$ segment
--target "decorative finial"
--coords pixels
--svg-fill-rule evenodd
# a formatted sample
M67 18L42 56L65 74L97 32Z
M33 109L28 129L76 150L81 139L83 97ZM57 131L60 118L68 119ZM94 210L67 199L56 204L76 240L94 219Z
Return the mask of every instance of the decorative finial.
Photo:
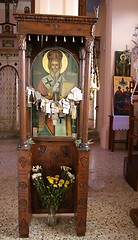
M95 17L98 18L99 16L99 6L95 7L94 5L93 10L94 8Z

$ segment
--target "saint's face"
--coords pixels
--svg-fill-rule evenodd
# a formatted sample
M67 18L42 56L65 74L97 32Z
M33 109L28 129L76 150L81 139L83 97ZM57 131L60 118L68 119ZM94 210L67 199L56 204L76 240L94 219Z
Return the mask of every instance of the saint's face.
M60 63L57 61L55 60L51 62L50 65L50 70L55 73L60 70Z

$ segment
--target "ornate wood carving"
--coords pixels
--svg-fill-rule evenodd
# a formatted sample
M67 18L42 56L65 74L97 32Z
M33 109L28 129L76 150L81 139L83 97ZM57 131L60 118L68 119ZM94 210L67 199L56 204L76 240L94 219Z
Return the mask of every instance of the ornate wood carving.
M81 163L80 167L82 167L84 173L85 169L87 170L88 166L88 158L84 157L83 156L80 160L80 165Z
M86 37L86 44L85 42L86 50L87 52L92 53L93 51L94 39L90 37Z
M21 206L25 206L23 207L27 206L27 200L25 199L20 199L19 202L20 207Z
M77 17L79 16L56 15L34 14L27 14L29 15L21 14L14 14L14 16L17 20L17 21L31 22L29 21L36 22L51 22L49 23L55 22L60 23L64 23L83 24L90 24L91 26L95 23L97 22L97 18L93 18L81 16Z
M87 207L87 199L85 198L79 198L78 202L77 203L80 209L81 207L82 209L82 210Z
M19 184L19 188L22 189L26 189L28 187L26 182L20 182Z
M62 152L65 156L69 156L70 152L70 147L68 146L61 146L61 150Z
M79 55L80 60L85 60L86 52L84 48L80 48Z
M76 219L75 217L76 223L76 227L77 235L79 235L81 236L85 234L86 228L87 210L87 205L88 187L88 180L89 162L89 151L85 151L78 149L77 152L77 160L78 158L77 165L78 170L77 175L77 191L76 198L77 196L76 205Z
M22 158L18 158L20 159L18 160L20 165L21 165L22 168L24 168L27 162L27 159L23 157L20 157Z
M25 232L28 231L28 225L27 221L23 218L19 224L19 228L20 227L22 226L22 230ZM25 234L21 234L22 237L23 235L23 237L27 235Z
M19 217L20 215L19 222L19 230L20 236L28 236L29 232L30 213L29 208L30 210L30 177L28 174L29 171L30 173L31 165L31 151L21 151L21 150L17 152L18 158L18 187L19 185L18 192L19 210Z
M13 14L16 19L18 23L18 34L24 34L22 35L31 34L55 35L68 36L91 36L91 31L92 25L96 24L97 18L91 18L79 16L80 17L74 16L63 16L59 15L55 16L54 15L34 14Z
M26 37L22 35L20 35L19 38L19 50L26 50Z
M38 154L44 154L46 150L47 147L45 146L40 145L37 150L38 152Z

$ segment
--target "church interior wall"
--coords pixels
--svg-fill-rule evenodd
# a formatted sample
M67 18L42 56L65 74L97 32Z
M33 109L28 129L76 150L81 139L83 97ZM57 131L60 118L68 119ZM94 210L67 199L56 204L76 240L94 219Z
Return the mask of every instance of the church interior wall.
M123 1L109 0L111 1L106 1L105 8L102 8L103 12L101 15L104 16L105 22L106 20L106 25L105 29L101 28L101 41L100 64L100 74L101 88L98 95L99 99L98 128L100 134L101 144L103 148L108 148L109 120L109 116L112 112L113 77L115 73L115 51L124 51L127 45L129 50L131 50L133 46L132 40L132 36L135 27L138 22L138 1L134 0L130 1L121 0ZM107 33L105 35L104 29ZM110 14L107 12L110 11ZM101 0L101 4L103 1Z

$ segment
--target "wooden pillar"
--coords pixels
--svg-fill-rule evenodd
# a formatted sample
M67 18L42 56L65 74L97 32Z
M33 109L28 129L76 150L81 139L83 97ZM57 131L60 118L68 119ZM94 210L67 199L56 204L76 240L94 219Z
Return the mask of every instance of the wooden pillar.
M87 0L79 0L79 16L86 16L86 10Z
M84 150L79 148L78 150L77 148L77 169L76 186L77 186L76 199L75 215L76 231L78 236L84 236L86 231L87 213L87 208L88 190L88 184L89 166L89 150Z
M84 83L85 67L85 59L86 53L84 48L81 48L79 53L80 65L80 71L79 75L80 75L79 87L81 88L82 94L84 97ZM79 111L80 109L79 125L79 136L78 136L81 140L83 136L83 127L82 129L83 123L83 101L81 101L80 104Z
M19 83L20 89L19 88L20 96L20 129L20 137L21 145L25 145L26 139L27 128L26 125L27 120L26 117L26 70L25 57L26 45L26 41L25 36L21 35L19 37L19 70L19 79L20 85Z
M31 0L31 13L35 13L35 0Z
M93 37L86 37L86 41L85 45L86 49L85 69L84 83L84 87L83 104L83 130L82 143L81 147L83 148L87 148L88 146L88 127L89 109L90 91L90 87L91 69L91 60L93 49L94 40Z
M28 148L28 151L23 150L19 150L17 153L18 159L18 209L19 233L20 237L28 237L29 235L29 227L31 215L31 200L30 193L31 195L30 182L30 174L29 174L31 171L31 158L32 156L31 149Z
M30 62L31 54L31 48L28 44L26 51L26 84L27 86L31 86L30 78L31 66L31 60ZM32 109L29 107L27 107L26 110L27 123L26 124L27 128L26 132L27 130L26 135L27 137L31 137L32 135L32 130L31 115Z
M17 153L18 161L18 196L19 226L19 235L22 237L28 237L29 233L30 213L31 212L30 207L30 183L31 161L31 156L32 158L31 147L26 143L27 129L27 121L26 100L26 90L27 78L26 57L26 40L25 36L21 35L19 35L19 92L20 114L20 142L18 145Z
M9 16L10 10L10 5L9 0L5 0L5 22L8 23L10 22L9 18L10 20Z

